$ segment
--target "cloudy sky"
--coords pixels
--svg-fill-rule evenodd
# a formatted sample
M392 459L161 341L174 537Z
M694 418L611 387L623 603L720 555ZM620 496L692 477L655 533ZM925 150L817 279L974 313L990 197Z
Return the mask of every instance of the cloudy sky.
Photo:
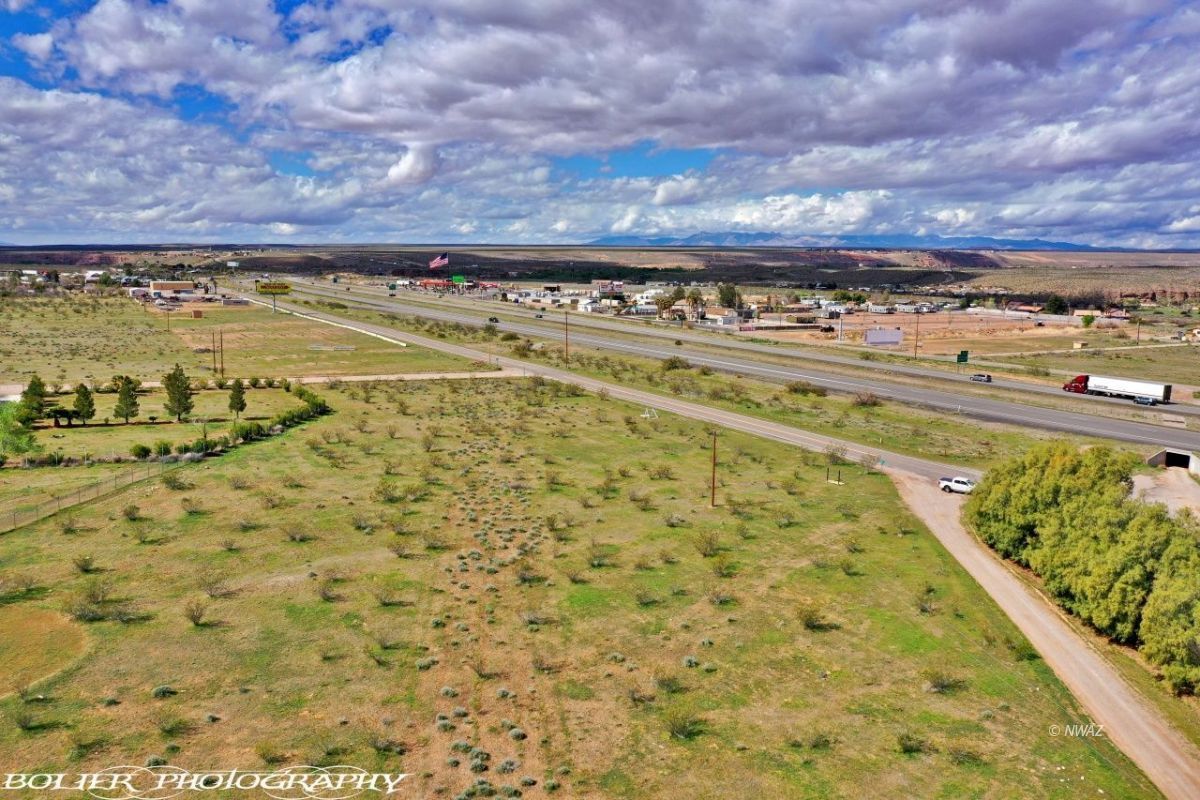
M539 0L0 0L0 241L24 243L196 241L569 242L616 234L671 235L730 230L817 234L910 233L1031 237L1144 247L1200 246L1200 5L1154 0Z

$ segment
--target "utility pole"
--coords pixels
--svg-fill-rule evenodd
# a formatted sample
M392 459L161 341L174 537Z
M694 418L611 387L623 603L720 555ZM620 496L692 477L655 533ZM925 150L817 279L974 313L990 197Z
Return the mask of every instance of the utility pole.
M568 311L564 308L564 361L569 363L569 320Z
M223 332L223 328L218 331L219 337L220 361L219 371L222 378L225 376L224 361Z
M919 322L921 314L918 310L915 314L915 331L913 351L913 356L917 357L918 353L919 337Z
M215 375L217 372L217 361L216 338L216 331L214 329L210 331L212 345L211 349L212 353L212 369Z
M711 472L710 495L710 507L715 508L716 504L715 500L716 484L717 450L717 431L714 429L712 433L712 451Z
M171 310L165 311L166 317L166 329L169 333L170 329Z

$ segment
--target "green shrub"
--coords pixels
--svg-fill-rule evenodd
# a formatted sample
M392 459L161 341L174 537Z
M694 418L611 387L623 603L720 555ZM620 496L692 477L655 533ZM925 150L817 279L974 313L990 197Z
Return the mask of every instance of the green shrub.
M149 446L142 444L136 444L131 447L130 452L132 456L138 459L143 459L147 458L153 453Z

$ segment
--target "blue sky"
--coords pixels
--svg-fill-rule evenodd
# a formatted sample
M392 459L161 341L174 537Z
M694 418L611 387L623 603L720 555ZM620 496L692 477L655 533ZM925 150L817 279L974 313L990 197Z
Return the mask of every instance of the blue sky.
M938 0L884 0L848 5L803 0L609 1L451 0L398 4L376 0L77 0L0 0L0 240L21 242L284 241L412 241L577 242L608 235L685 235L702 230L772 231L813 244L850 234L992 235L1142 247L1200 247L1200 79L1193 60L1200 42L1200 10L1174 0L995 0L949 4Z

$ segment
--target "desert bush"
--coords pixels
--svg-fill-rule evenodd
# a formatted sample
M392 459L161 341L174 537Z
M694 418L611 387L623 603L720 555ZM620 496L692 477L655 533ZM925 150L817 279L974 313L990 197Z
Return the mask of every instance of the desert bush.
M914 755L933 751L932 745L925 739L915 734L906 731L898 734L897 739L898 747L901 753L908 755Z
M200 627L204 625L207 612L207 608L206 604L199 600L190 600L184 607L183 613L185 618L195 627Z
M707 721L702 717L689 710L678 708L669 708L663 714L664 725L671 738L687 741L695 739L707 731Z
M819 605L810 602L802 604L798 607L797 612L798 617L805 628L810 631L819 632L837 630L840 626L826 618L822 609Z
M925 687L927 692L942 694L949 693L965 687L965 681L940 670L931 669L924 672Z
M315 536L305 529L295 525L288 527L285 531L287 541L295 543L305 543L314 540Z
M823 388L805 381L794 381L787 384L786 388L789 393L800 395L811 395L819 397L823 397L827 395L827 390Z
M714 558L711 567L713 574L719 578L732 578L737 574L738 566L734 561L724 554L720 554Z
M716 556L723 550L719 534L714 531L708 531L697 535L693 540L693 544L698 553L703 557L711 558Z

